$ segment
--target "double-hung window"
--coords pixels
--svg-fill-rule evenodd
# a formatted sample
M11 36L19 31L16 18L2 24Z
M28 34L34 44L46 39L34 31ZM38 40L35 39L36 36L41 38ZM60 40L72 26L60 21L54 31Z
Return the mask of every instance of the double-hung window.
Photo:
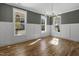
M26 14L27 12L23 10L19 9L13 8L13 16L14 28L14 35L24 35L26 32Z
M41 30L42 32L46 32L47 26L47 16L45 16L41 15Z

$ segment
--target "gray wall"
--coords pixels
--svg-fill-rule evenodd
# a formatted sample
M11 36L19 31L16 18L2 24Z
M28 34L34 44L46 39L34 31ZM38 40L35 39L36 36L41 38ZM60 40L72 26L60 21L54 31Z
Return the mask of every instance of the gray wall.
M12 7L4 4L0 4L0 21L8 22L12 22L13 16L13 11Z
M74 10L76 11L73 11L61 14L60 17L61 15L61 23L64 24L68 24L79 23L79 10Z
M40 24L41 16L40 14L35 13L28 11L27 12L27 23L38 24Z
M0 21L7 22L12 22L13 20L13 7L17 8L19 7L11 6L6 4L0 3ZM27 23L36 24L40 24L41 20L41 14L35 13L27 10ZM47 17L47 24L50 25L50 19L51 18ZM22 9L26 11L26 10L22 8ZM20 9L21 9L21 8L20 7Z
M57 32L55 29L54 25L51 25L51 34L52 36L56 36L64 38L70 40L79 42L79 10L74 10L76 11L65 12L67 13L60 14L61 18L61 22L62 24L60 26L60 32Z
M60 14L58 15L61 16L61 24L72 24L79 23L79 10L76 10L68 12ZM50 17L50 22L51 26L53 23L53 19L54 18Z
M14 36L14 25L12 21L13 20L13 16L12 15L13 14L13 11L12 10L13 10L13 6L10 6L5 4L0 4L1 7L0 10L2 9L3 11L0 11L0 14L2 13L3 14L2 19L0 19L0 46L11 45L11 44L16 44L16 43L24 42L28 40L32 40L40 37L44 37L50 35L50 25L47 25L47 29L45 33L41 33L41 25L40 24L41 17L40 16L41 16L40 14L34 13L33 12L27 11L28 14L27 14L27 20L28 22L27 22L28 24L26 25L26 32L25 35L21 35L21 36ZM7 15L11 17L10 19L7 17L4 19L3 16L5 17L5 16L7 16ZM2 6L4 6L3 8ZM9 12L9 10L11 11ZM4 12L6 12L6 14ZM9 12L9 14L7 14ZM6 20L6 19L8 19ZM50 22L48 21L48 22ZM5 7L5 8L4 8ZM8 8L8 9L7 8ZM4 9L4 10L3 9ZM7 9L7 10L6 9ZM1 16L0 16L1 17ZM12 16L12 17L11 16ZM49 23L48 24L49 24Z
M41 20L41 14L39 14L29 11L27 11L27 23L38 24L40 24ZM50 17L48 15L47 17L47 25L51 25L50 21Z
M0 21L8 22L12 22L13 20L13 7L16 7L14 6L8 6L10 5L0 3ZM79 23L79 10L74 10L76 11L73 11L61 14L60 17L61 15L61 22L62 24L66 24ZM27 11L27 23L38 24L40 24L41 16L41 14L36 13L29 11ZM50 25L54 22L49 18L51 17L47 17L47 24ZM18 8L18 7L17 6L17 8ZM21 9L21 8L20 7L20 9Z

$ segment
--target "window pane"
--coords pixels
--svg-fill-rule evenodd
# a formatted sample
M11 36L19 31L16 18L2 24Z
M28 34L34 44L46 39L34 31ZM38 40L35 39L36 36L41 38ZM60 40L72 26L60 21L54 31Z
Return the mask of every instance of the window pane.
M42 25L42 31L45 31L45 25Z
M46 16L41 16L41 31L44 31L45 33L46 29Z

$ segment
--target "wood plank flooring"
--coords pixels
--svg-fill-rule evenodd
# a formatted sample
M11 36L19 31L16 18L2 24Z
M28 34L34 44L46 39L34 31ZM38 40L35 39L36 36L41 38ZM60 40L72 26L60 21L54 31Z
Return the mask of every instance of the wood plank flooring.
M21 43L7 46L3 47L0 47L0 56L74 56L72 55L76 56L79 56L79 43L78 42L70 41L66 39L56 38L58 37L53 37L49 36L49 37L42 38L28 41Z

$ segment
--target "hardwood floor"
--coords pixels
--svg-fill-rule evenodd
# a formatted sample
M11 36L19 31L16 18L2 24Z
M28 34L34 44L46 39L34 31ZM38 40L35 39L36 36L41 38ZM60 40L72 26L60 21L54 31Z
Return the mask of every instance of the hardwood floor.
M64 39L53 37L49 36L49 37L42 38L28 41L21 43L13 45L6 46L4 47L0 47L0 56L74 56L72 55L77 56L79 56L79 43L77 42L71 41Z

